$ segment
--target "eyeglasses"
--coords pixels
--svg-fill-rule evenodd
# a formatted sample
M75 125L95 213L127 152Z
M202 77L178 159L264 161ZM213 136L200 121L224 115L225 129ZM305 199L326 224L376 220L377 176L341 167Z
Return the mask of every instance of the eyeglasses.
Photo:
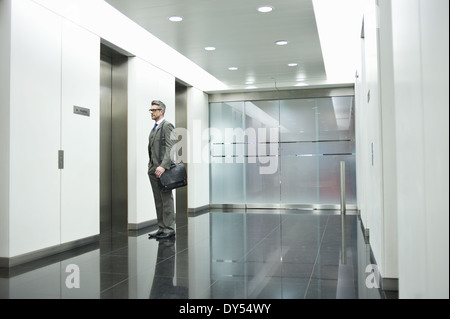
M159 109L149 109L149 112L153 112L153 113L159 110L161 110L161 108L157 108Z

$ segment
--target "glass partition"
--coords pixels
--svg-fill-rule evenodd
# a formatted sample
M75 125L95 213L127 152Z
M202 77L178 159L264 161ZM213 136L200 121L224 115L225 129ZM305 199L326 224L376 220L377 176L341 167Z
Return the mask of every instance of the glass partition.
M340 205L340 161L346 161L346 205L356 205L355 150L353 104L355 98L351 97L335 97L262 101L222 102L210 103L211 151L210 204L251 204L264 208L271 204L292 205Z
M238 102L234 103L214 103L214 106L210 108L210 133L211 153L210 170L211 182L210 203L245 204L245 168L243 148L243 143L236 144L236 141L240 141L243 137L244 113L244 102ZM237 135L233 134L237 131Z
M279 101L247 101L245 104L245 127L247 134L246 155L246 204L265 204L278 203L280 199L279 166L279 160L278 156L279 152Z

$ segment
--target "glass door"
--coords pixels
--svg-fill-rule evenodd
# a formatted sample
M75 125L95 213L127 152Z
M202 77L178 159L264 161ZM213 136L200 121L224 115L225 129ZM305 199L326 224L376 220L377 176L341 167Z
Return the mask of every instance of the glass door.
M340 208L340 161L346 161L346 205L356 205L355 150L353 96L260 101L251 101L210 103L211 151L211 204L239 204L262 208L303 205L307 207Z

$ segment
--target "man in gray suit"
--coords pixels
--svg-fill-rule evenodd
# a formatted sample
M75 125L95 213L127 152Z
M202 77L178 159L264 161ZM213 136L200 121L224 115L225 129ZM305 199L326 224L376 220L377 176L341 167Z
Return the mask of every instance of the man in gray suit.
M150 134L148 148L149 156L148 173L153 193L157 215L158 229L155 233L149 234L149 238L163 239L175 237L175 230L174 226L175 222L174 203L172 192L162 192L159 186L159 179L166 170L169 170L172 162L170 152L174 142L171 138L171 133L175 127L172 124L164 119L166 107L164 103L157 100L152 101L150 110L152 119L156 122ZM162 136L162 149L160 150L161 138Z

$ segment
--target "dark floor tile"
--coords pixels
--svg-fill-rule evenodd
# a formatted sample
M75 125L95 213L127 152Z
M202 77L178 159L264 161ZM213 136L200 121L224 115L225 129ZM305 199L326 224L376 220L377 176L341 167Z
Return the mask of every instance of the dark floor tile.
M125 275L129 273L128 262L128 257L126 256L120 256L112 255L108 254L100 257L100 273L119 274L125 274Z
M102 292L101 291L100 298L103 299L129 299L129 284L128 279L126 279L113 286L106 290Z
M304 299L305 297L309 282L310 278L299 278L283 277L282 280L281 284L282 290L282 299Z
M345 217L346 248L349 253L348 262L343 268L340 262L342 246L341 231L342 216L325 212L275 211L262 210L258 211L211 212L192 217L177 224L176 237L168 241L148 240L148 233L155 231L155 226L128 233L122 230L103 231L98 243L83 249L77 249L6 270L0 270L0 298L53 298L150 299L277 299L396 298L399 294L369 289L357 279L362 276L357 261L359 257L367 261L367 248L359 253L356 239L365 237L358 235L357 216ZM80 288L69 287L67 282L74 274L66 272L66 265L79 266L82 284Z
M308 286L306 296L305 294L305 299L336 299L337 287L337 280L315 279L311 279L311 280Z

